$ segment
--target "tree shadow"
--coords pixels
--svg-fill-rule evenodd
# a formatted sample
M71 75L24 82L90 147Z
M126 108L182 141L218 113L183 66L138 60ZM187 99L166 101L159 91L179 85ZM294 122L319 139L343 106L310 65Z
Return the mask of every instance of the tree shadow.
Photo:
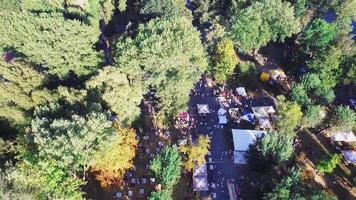
M315 167L319 162L330 154L338 153L334 147L330 142L328 138L326 138L323 134L313 135L309 130L302 130L298 135L302 142L303 146L301 150L305 152L307 157ZM339 199L353 199L352 191L345 186L345 181L351 188L354 184L353 177L355 174L355 166L346 166L341 162L332 174L326 174L320 177L325 182L327 190L331 190ZM346 168L351 171L351 174L347 174L347 173L339 167L342 165ZM313 185L320 187L323 186L317 183L314 178Z

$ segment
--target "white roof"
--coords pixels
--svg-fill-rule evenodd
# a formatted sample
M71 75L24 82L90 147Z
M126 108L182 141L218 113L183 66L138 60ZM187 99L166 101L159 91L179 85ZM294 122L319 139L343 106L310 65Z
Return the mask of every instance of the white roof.
M218 111L218 115L225 115L227 111L223 108L221 106L220 109Z
M244 87L238 87L237 86L236 91L238 94L238 95L243 96L247 96L246 92Z
M236 164L246 164L247 162L245 156L245 152L239 151L233 151L233 156L235 165Z
M196 166L193 170L193 176L202 175L208 174L207 173L207 169L206 164L202 164L201 166L197 167Z
M330 138L334 141L338 141L351 142L356 142L356 137L352 131L348 132L340 132L335 134Z
M218 116L219 120L219 124L227 124L227 117L223 115L224 116Z
M193 177L193 190L196 191L207 191L208 189L208 185L207 176L197 176Z
M344 157L348 164L349 163L356 163L356 151L350 150L346 151L342 151L342 153Z
M208 186L207 173L207 169L206 164L204 164L198 167L195 167L193 170L193 190L196 191L205 191L209 189Z
M254 144L255 140L259 137L261 137L267 133L266 131L254 130L235 129L232 129L233 140L234 144L234 150L237 151L246 151L249 149L249 145Z
M208 104L197 104L198 112L200 114L205 114L210 113L210 110Z
M268 117L270 113L275 113L275 111L273 107L271 106L256 106L251 108L256 117Z

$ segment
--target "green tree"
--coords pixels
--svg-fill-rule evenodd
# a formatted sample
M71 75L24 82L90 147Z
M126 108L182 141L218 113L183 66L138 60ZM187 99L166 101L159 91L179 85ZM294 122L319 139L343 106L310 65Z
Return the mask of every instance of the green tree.
M335 196L331 196L333 195L328 194L324 191L316 191L318 192L314 192L311 196L310 199L313 200L336 200L339 199Z
M315 127L319 125L325 119L326 115L326 108L319 105L310 105L312 106L308 106L304 113L302 120L302 122L303 126L308 127Z
M263 198L265 200L279 200L294 199L293 196L293 187L296 187L300 182L300 178L299 171L294 168L291 171L278 182L271 192L265 194Z
M99 31L96 27L89 26L77 20L70 20L63 17L63 14L58 13L46 14L48 13L35 14L25 11L0 11L0 24L3 24L0 28L0 46L1 50L8 49L12 49L24 56L36 64L40 65L51 74L55 74L62 78L66 77L71 71L78 75L87 75L95 71L101 61L100 53L94 50L94 45L97 41Z
M142 84L139 80L128 79L127 75L119 70L121 69L113 67L105 67L104 69L100 70L98 75L91 78L86 84L88 89L97 89L102 96L103 100L107 103L111 110L117 114L118 120L127 126L139 116L140 112L139 104L140 104L143 97L142 94L143 91Z
M292 99L297 103L302 106L306 105L310 103L310 99L309 99L307 91L304 86L303 84L295 84L292 86L291 95Z
M151 193L148 199L151 200L172 200L171 192L170 192L167 190L163 190L159 191L155 191L151 192Z
M159 183L163 185L165 189L172 190L174 185L177 183L181 175L182 160L176 147L167 147L162 150L160 154L155 157L151 162L150 165L150 169L155 177L157 178Z
M137 80L144 79L145 88L153 88L157 90L156 97L158 100L158 114L160 121L167 122L180 112L186 109L190 90L198 79L207 66L207 62L204 50L200 40L200 33L192 26L191 21L184 17L179 18L171 18L166 20L158 19L151 20L146 24L141 24L138 29L138 34L134 39L128 38L117 41L117 50L115 55L117 64L116 67L127 74L128 79L133 80Z
M296 0L294 7L295 7L295 16L300 17L304 15L305 15L306 9L306 0Z
M217 44L214 56L214 66L212 71L217 82L222 83L224 83L233 72L235 68L235 67L238 63L238 60L234 50L233 43L230 39L224 39Z
M346 85L351 84L356 84L356 57L355 55L353 56L347 56L344 61L341 65L344 70L344 74L342 75L343 79L342 78L342 83Z
M203 135L199 136L196 144L192 144L190 140L189 144L182 146L179 147L179 151L186 155L186 156L185 160L183 164L186 170L189 171L193 170L195 166L200 166L205 163L205 156L208 154L210 145L210 138L207 136L201 136Z
M294 7L290 5L290 3L279 0L269 0L267 1L255 1L248 7L242 10L233 16L231 30L231 36L236 44L246 52L250 52L253 50L257 50L262 47L266 46L269 41L284 41L284 39L300 31L300 24L299 19L294 16Z
M332 173L337 166L340 161L341 161L342 157L342 155L338 154L334 154L325 159L320 161L317 165L316 168L318 171L318 172L322 174L327 173Z
M301 81L303 85L307 90L311 90L316 88L321 84L321 80L320 80L318 75L315 73L310 73L306 74L306 75L302 77L302 81Z
M309 52L321 52L327 48L336 36L336 30L334 26L321 19L318 18L313 21L309 27L305 30L303 35L303 39L306 45L306 51Z
M52 1L44 0L27 0L21 2L21 8L29 11L35 13L56 13L63 14L66 18L79 20L94 27L98 29L99 27L99 20L103 19L105 22L109 21L113 12L114 6L114 0L50 0ZM123 2L121 0L117 3Z
M329 122L331 130L331 131L335 132L340 131L349 131L353 129L356 125L356 114L354 110L347 106L337 106L332 113L332 115Z
M75 104L73 105L61 105L57 103L52 103L45 106L37 107L34 113L34 118L31 122L31 131L29 135L30 140L28 141L29 145L34 145L36 149L38 157L42 160L55 160L60 168L69 170L86 170L92 160L100 145L114 135L114 133L111 127L110 114L102 109L100 105L88 102L82 102L82 105Z
M81 180L74 176L68 171L62 169L58 167L57 161L49 160L45 161L43 160L39 160L36 156L29 160L18 162L15 167L8 168L6 172L6 176L5 178L12 187L12 191L16 191L16 193L24 193L31 196L35 199L71 199L76 200L82 199L82 193L79 188L85 183Z
M34 69L34 67L27 61L23 59L17 59L10 62L12 63L7 63L1 59L0 64L0 94L1 92L0 101L0 116L5 118L13 122L17 123L21 123L25 121L26 116L26 112L34 108L35 106L50 102L55 100L57 96L43 86L46 79L44 75Z
M294 151L293 142L293 137L282 132L271 132L266 135L262 138L257 139L256 143L249 148L247 155L247 160L250 167L254 170L260 173L269 173L273 168L281 165L285 162L290 158Z
M117 6L119 11L122 12L126 11L127 5L127 0L118 0Z
M146 1L142 1L143 5L140 11L141 14L145 14L166 18L173 17L186 16L190 16L190 12L189 11L185 6L185 1L183 0L144 0Z
M30 191L24 189L20 189L17 185L14 184L13 180L10 179L9 174L9 169L5 170L7 171L0 171L0 195L3 200L24 200L22 199L35 200L37 196ZM10 166L6 166L9 168L10 168Z
M259 71L254 63L249 61L244 61L246 62L240 62L238 67L239 71L238 76L240 80L244 80L244 81L252 83L250 84L252 85L257 85L257 84L259 81L259 76L260 72Z
M293 129L297 127L299 124L302 118L303 114L301 110L301 108L296 102L286 101L284 96L279 96L278 98L279 102L278 111L278 119L276 123L277 128L279 132L282 132L287 134L290 133L294 133Z
M356 2L353 0L343 0L345 1L341 1L335 8L338 20L339 19L355 19L356 17L356 12L355 14L356 6Z
M193 0L189 2L191 3L190 4L197 8L193 10L193 15L198 19L201 24L204 24L208 22L212 22L217 20L222 17L222 13L226 10L223 9L224 5L229 6L230 2L219 0Z

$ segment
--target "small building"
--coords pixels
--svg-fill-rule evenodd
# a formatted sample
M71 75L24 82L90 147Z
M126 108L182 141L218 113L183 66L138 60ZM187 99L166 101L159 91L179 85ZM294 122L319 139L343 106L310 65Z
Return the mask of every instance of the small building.
M236 129L232 129L233 140L234 146L234 154L233 152L234 158L234 163L237 164L246 164L245 153L249 150L249 146L254 144L257 138L263 137L267 132L266 131L254 130Z
M209 189L208 186L207 169L206 164L203 164L203 165L196 167L193 170L193 190L196 191L206 191Z
M198 113L201 114L209 114L210 112L210 110L208 104L197 104Z

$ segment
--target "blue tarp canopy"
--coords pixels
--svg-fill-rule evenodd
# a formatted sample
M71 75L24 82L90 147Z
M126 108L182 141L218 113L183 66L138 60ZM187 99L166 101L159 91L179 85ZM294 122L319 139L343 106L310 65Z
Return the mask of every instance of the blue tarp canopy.
M252 113L247 113L243 115L242 114L241 119L242 119L247 121L251 123L255 122L254 121L254 114Z

